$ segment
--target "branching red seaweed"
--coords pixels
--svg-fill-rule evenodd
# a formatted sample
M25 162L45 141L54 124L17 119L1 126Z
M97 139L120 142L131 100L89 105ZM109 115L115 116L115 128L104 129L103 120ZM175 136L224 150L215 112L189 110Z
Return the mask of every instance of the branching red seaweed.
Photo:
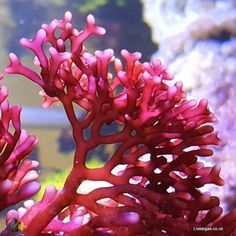
M40 189L40 185L37 181L38 175L35 168L39 165L37 161L32 161L28 156L31 152L36 141L35 136L29 135L26 131L21 129L21 125L20 118L21 109L19 105L14 106L10 106L7 100L8 92L5 86L0 86L0 107L1 111L0 124L0 211L10 206L28 198L34 195Z
M24 65L14 54L10 54L10 64L6 69L6 73L23 75L39 85L42 89L41 95L45 98L44 106L49 106L55 102L60 102L63 106L72 128L76 146L73 166L61 191L52 186L47 188L41 201L35 203L31 201L25 202L25 212L9 211L7 218L8 223L15 217L25 225L24 235L31 236L48 234L53 235L157 235L215 235L214 231L200 231L212 227L219 229L216 235L230 235L236 227L236 215L235 210L221 218L222 211L217 197L201 191L201 187L208 184L223 185L223 181L219 175L220 170L219 166L207 167L198 158L208 158L214 154L208 145L220 145L220 140L210 123L215 122L215 117L210 111L206 100L196 101L187 99L180 82L172 84L172 78L159 60L142 63L140 53L131 53L125 50L121 50L121 59L115 58L112 48L90 54L83 44L93 35L101 35L105 33L104 29L96 25L94 17L89 14L86 27L81 31L74 29L71 22L72 16L70 12L66 12L63 20L54 20L48 25L44 24L33 40L21 39L22 46L30 50L36 55L35 64L41 68L40 74ZM102 145L115 144L117 148L102 167L91 169L86 166L88 152ZM95 185L100 181L107 184L85 193L81 186L89 180ZM103 128L115 123L120 129L115 133L104 134ZM76 111L79 107L83 112L83 117L78 117ZM89 138L84 137L85 130L90 132Z

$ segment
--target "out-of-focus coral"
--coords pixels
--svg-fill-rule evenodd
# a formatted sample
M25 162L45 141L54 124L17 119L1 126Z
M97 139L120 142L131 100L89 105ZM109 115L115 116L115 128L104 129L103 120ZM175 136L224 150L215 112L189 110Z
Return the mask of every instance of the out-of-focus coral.
M189 94L195 98L206 97L210 104L219 121L216 126L219 131L221 136L225 143L224 147L215 150L217 154L215 159L222 167L222 174L227 183L222 190L221 196L226 204L226 208L230 208L236 204L234 199L236 182L233 180L236 175L235 161L236 145L235 136L236 138L236 112L234 106L235 102L236 86L235 82L236 74L236 2L233 0L220 1L222 0L204 0L200 1L188 0L183 0L179 1L175 0L166 1L158 0L143 0L144 8L144 16L146 20L152 28L153 38L159 45L159 49L154 56L159 58L167 64L170 72L174 75L176 80L184 81L184 88Z
M10 206L28 198L33 196L40 189L40 185L35 180L39 177L35 170L39 162L30 160L28 157L36 141L35 136L29 135L26 131L21 129L20 119L20 115L21 109L18 105L11 107L6 99L7 97L7 90L4 86L0 86L0 107L1 111L0 124L0 194L0 211Z
M9 56L10 64L5 71L10 74L20 74L37 84L43 89L40 94L45 98L44 107L60 102L63 106L71 126L75 145L75 152L73 165L62 188L58 189L52 186L47 187L40 202L26 201L23 208L10 211L7 215L7 226L16 220L24 225L23 233L27 236L44 235L79 235L83 236L98 235L179 235L203 235L197 229L203 227L215 227L223 230L217 235L229 235L236 227L236 212L232 211L227 215L221 217L222 211L218 198L200 189L209 184L222 186L224 182L219 175L220 170L219 166L209 166L199 161L199 157L208 159L213 153L207 145L220 145L221 142L210 123L215 122L215 117L209 110L207 101L203 99L198 103L194 100L188 100L180 82L172 83L172 78L163 65L157 60L141 63L141 53L131 53L126 50L121 50L121 59L116 58L112 49L90 53L83 45L92 35L103 35L106 31L97 25L92 15L87 16L87 26L80 32L72 26L72 16L70 12L66 12L63 20L54 20L49 24L43 24L33 40L23 38L20 43L36 55L34 63L40 70L34 70L24 65L13 52ZM104 145L108 145L117 145L115 150L101 167L89 168L86 162L90 151ZM104 133L104 129L115 123L120 127L116 132ZM88 182L100 185L87 190L83 188ZM78 108L83 111L83 116L79 117L75 114ZM215 231L207 233L214 236ZM109 72L113 66L113 73ZM86 136L87 131L90 135Z

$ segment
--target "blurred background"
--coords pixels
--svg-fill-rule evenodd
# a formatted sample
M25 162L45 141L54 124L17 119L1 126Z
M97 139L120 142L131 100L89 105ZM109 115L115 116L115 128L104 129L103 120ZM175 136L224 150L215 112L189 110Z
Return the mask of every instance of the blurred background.
M175 76L175 80L183 80L184 88L190 97L198 99L207 98L211 108L218 118L216 126L224 143L223 147L215 148L215 156L208 161L222 165L222 176L225 180L225 186L214 191L222 198L226 212L236 205L236 200L235 196L236 188L235 180L236 170L235 152L236 148L236 113L235 109L236 73L236 0L87 0L0 0L0 57L0 72L8 63L7 55L12 51L27 64L32 65L33 54L19 46L19 40L23 37L32 38L43 23L48 23L54 19L62 19L65 11L70 10L73 15L73 26L79 30L83 29L87 14L92 13L95 17L98 25L105 27L107 31L106 36L96 37L87 45L91 51L113 48L118 58L121 49L126 49L131 52L139 51L143 54L142 61L148 61L152 58L159 58L168 67L170 72ZM40 177L45 185L58 179L59 184L65 178L67 170L71 167L74 146L69 125L61 107L57 105L45 110L41 107L42 99L38 94L39 88L29 81L20 76L6 75L2 83L8 87L10 104L19 104L23 105L22 118L22 127L38 137L39 143L32 154L32 158L40 161ZM91 155L93 161L97 166L111 150L101 149Z

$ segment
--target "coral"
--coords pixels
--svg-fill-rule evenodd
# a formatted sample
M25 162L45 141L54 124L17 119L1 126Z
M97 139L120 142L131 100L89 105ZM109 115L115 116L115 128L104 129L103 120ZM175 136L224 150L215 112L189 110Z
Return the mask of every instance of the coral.
M62 105L72 127L75 144L75 150L73 166L62 188L58 189L52 186L47 187L41 201L36 202L30 201L25 202L25 207L7 212L8 227L14 219L22 223L24 235L129 235L202 235L204 227L214 227L219 230L218 235L229 235L236 227L236 212L234 211L225 216L221 217L222 210L217 197L201 191L201 187L209 184L224 185L219 175L220 170L219 166L207 167L199 159L208 158L214 153L207 145L219 145L221 142L210 123L215 122L215 117L210 111L206 100L202 100L198 103L194 100L188 100L182 89L182 82L172 83L172 78L158 59L145 64L140 62L141 54L121 50L122 61L115 57L112 49L90 53L83 44L93 35L101 35L105 33L104 29L96 25L95 20L91 14L87 18L87 26L81 31L76 30L71 24L72 16L70 12L66 12L63 20L54 20L49 25L44 24L32 40L22 39L21 44L36 55L35 63L40 69L39 73L23 65L15 54L10 54L10 64L6 69L6 73L23 75L44 89L40 93L45 99L44 104L45 108L59 101ZM116 145L116 149L101 167L89 168L86 163L89 152L100 147L102 145ZM114 124L119 127L118 131L104 134L104 130ZM85 189L88 183L95 185L92 190ZM79 108L84 114L77 118L76 112ZM203 235L214 235L215 231L210 231Z
M7 100L8 92L5 86L0 86L0 107L1 111L0 126L0 196L0 211L10 206L28 198L32 196L39 191L40 187L39 183L36 181L38 177L36 170L38 162L30 160L28 156L37 140L35 136L29 135L26 131L21 129L20 116L21 109L19 105L14 106L10 106Z

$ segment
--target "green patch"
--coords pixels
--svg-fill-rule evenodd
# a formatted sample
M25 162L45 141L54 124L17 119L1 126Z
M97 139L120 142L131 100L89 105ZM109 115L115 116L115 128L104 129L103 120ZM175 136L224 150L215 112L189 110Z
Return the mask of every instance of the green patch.
M41 200L42 197L45 191L46 187L50 185L54 185L56 188L57 189L62 189L64 183L69 173L70 169L68 168L60 171L50 171L50 173L46 172L47 171L42 171L41 187L40 191L38 192L34 198L34 200L38 201ZM95 157L91 160L87 162L86 163L86 167L91 169L96 168L102 167L104 164L102 161Z

